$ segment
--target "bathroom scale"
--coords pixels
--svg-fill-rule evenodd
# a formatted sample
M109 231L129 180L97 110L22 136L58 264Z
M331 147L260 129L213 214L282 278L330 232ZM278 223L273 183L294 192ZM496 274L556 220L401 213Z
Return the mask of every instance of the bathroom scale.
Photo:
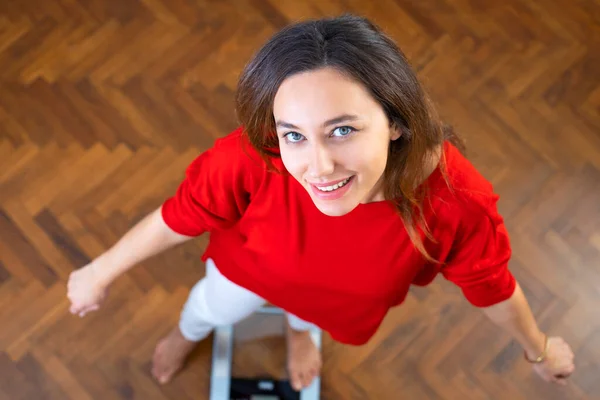
M285 313L280 308L269 306L263 306L244 321L235 325L219 326L214 331L210 389L210 400L320 400L320 376L315 377L310 386L299 391L294 390L286 376L281 373L269 373L269 371L282 371L275 365L285 365L285 352L281 344L285 342ZM275 337L279 344L280 352L274 355L269 353L271 346L260 343L263 338ZM311 337L318 349L321 351L322 331L315 327L310 330ZM235 354L239 353L245 369L234 369ZM251 374L249 368L259 372ZM272 360L278 358L284 360Z

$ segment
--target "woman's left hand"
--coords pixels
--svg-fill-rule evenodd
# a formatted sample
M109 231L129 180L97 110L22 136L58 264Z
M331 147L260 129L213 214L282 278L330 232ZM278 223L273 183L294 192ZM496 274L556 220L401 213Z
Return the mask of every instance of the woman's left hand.
M566 385L567 379L573 372L575 368L574 363L574 355L569 345L560 337L548 337L548 350L545 359L540 363L532 365L534 369L546 382L554 382L562 385Z

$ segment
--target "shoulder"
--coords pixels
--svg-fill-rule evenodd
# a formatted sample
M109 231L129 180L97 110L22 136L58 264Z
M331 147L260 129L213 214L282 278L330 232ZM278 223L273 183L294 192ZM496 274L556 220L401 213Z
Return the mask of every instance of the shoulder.
M226 135L216 139L212 147L196 156L187 167L186 174L188 178L194 181L208 181L214 184L231 185L237 185L243 187L248 191L253 191L260 183L267 172L267 165L258 152L251 144L245 134L242 125Z
M210 159L213 165L220 167L244 166L249 167L253 165L259 168L264 168L265 164L257 150L253 147L244 133L243 127L241 126L226 135L216 139L212 147L197 156L192 162L190 167L200 166L204 159Z
M500 196L495 192L493 184L455 147L447 141L444 145L443 159L437 171L437 176L433 195L438 197L444 205L440 208L445 209L451 217L458 220L461 225L471 225L490 221L494 223L501 223L502 219L497 210L497 204Z

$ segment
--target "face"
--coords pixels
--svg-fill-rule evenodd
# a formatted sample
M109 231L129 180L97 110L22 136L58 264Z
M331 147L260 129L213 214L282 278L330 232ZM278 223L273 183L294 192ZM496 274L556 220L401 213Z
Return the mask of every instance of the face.
M282 161L287 170L308 192L317 208L326 215L341 216L351 211L361 203L383 200L381 183L387 160L389 142L400 137L400 132L391 128L383 109L370 95L364 87L333 69L327 68L295 75L284 81L275 96L273 112L276 124Z

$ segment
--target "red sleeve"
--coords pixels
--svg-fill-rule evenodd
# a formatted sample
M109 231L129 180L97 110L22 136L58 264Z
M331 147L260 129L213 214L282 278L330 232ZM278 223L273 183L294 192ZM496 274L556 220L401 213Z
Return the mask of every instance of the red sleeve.
M239 129L224 138L218 139L213 147L200 155L190 164L186 170L185 177L179 186L175 194L164 202L162 206L162 215L166 224L177 233L188 236L197 236L205 232L215 229L223 229L231 226L240 219L249 203L252 190L256 183L256 165L250 160L248 150L242 147L241 133Z
M516 286L516 280L508 268L508 263L511 256L511 248L508 234L502 218L496 211L495 202L496 196L492 205L486 210L479 210L473 211L468 215L462 217L457 234L457 239L449 258L441 271L444 277L460 287L467 300L476 307L487 307L506 300L512 296Z

